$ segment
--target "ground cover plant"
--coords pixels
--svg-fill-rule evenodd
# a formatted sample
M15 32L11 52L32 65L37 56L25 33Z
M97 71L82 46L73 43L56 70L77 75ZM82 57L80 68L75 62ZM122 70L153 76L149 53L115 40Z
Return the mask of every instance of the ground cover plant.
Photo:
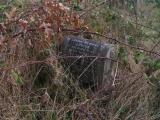
M159 0L123 0L121 1L115 0L50 0L8 0L4 1L0 1L0 119L5 120L92 120L160 120L159 112L160 108L159 102L160 100L159 92L160 82L160 44L159 36L160 4ZM61 64L59 61L62 59L57 50L57 46L63 42L64 36L73 35L88 39L102 40L104 42L114 44L116 48L117 56L114 61L113 84L94 91L90 89L82 89L74 82L72 77Z

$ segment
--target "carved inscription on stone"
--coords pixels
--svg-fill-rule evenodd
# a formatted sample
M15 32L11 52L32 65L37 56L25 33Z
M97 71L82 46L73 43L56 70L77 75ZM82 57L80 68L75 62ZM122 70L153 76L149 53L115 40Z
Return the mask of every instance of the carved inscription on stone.
M68 47L68 52L72 55L96 55L97 51L97 48L101 45L99 45L94 42L83 41L80 39L73 39L69 41L68 44L70 47Z

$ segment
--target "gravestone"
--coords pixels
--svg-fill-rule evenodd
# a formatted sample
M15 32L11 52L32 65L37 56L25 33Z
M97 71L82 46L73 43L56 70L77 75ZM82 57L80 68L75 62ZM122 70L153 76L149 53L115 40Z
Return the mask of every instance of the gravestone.
M62 43L60 48L61 52L60 55L63 56L63 62L65 69L69 70L70 72L78 82L80 86L81 87L86 88L91 87L96 87L100 85L109 81L111 74L113 63L114 62L113 60L115 57L115 50L113 45L111 44L107 44L105 43L92 40L84 39L72 36L64 39L63 43Z

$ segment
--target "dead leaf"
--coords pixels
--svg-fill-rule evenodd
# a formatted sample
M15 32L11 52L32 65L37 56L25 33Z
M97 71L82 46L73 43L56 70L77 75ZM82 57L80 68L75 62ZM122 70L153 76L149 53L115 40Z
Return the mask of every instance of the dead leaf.
M6 28L4 24L5 23L0 23L0 32L6 32Z
M60 9L64 11L69 11L70 9L70 8L65 6L61 3L58 4Z
M0 35L0 50L3 46L4 42L4 37L1 33Z
M49 94L48 93L46 89L44 96L43 94L41 97L41 101L44 105L45 102L45 104L49 102L50 98Z
M28 39L28 45L32 47L33 46L31 40L32 39Z
M15 7L13 7L9 13L5 12L6 17L10 20L16 15L17 8Z
M11 51L15 51L18 44L18 40L19 42L18 37L17 39L13 39L10 43L10 48L13 50Z
M49 44L51 43L52 31L50 28L46 28L45 31L45 38Z
M21 19L20 18L19 22L24 29L26 29L28 22L28 21Z

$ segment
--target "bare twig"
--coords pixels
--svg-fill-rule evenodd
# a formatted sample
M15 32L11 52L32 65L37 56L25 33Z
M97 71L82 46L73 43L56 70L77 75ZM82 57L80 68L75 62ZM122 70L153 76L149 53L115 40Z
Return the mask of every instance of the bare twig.
M116 71L115 72L113 81L112 86L115 86L116 77L118 72L118 62L117 60Z
M30 65L40 63L45 63L47 61L43 60L45 61L28 61L25 63L20 64L15 66L10 67L6 67L0 68L0 71L6 71L10 70L21 67L25 67L26 65Z
M71 29L61 29L64 31L74 32L79 33L91 34L103 37L107 39L113 40L114 41L122 45L124 45L134 49L142 50L142 51L154 54L160 56L160 53L155 52L153 51L147 50L143 48L138 47L127 44L114 38L109 37L105 35L95 32L84 31L80 31Z
M91 11L97 9L95 8L102 6L100 5L104 5L104 3L108 2L106 1L107 0L103 1L96 5L90 8L89 8L79 15L79 18L83 17L84 15Z
M92 61L83 71L78 77L78 80L88 69L97 59L97 57L93 60Z

